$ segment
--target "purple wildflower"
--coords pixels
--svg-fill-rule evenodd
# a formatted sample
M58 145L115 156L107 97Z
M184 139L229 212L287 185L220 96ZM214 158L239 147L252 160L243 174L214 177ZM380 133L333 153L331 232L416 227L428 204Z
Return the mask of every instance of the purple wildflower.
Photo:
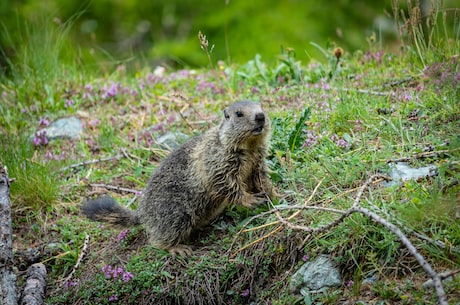
M251 294L250 293L249 289L245 289L241 294L242 297L247 297Z
M51 151L47 151L44 156L46 159L51 160L55 157L54 156L52 152Z
M111 278L112 272L112 266L110 265L106 265L101 268L103 269L101 269L107 279Z
M103 91L105 91L105 92L102 97L104 98L102 99L106 99L115 97L117 95L120 88L120 84L118 83L112 83L110 87L107 89L108 88L104 86Z
M69 280L64 283L64 287L68 288L77 286L77 282L70 280Z
M91 98L92 97L93 89L92 85L90 84L88 84L84 86L84 92L82 96L83 99Z
M126 239L128 232L129 234L129 229L125 229L121 231L120 232L117 238L117 241L120 242L125 239Z
M349 280L346 284L346 288L347 286L348 288L353 286L354 285L354 281L353 280Z
M337 146L338 146L342 148L349 148L350 146L350 144L346 141L344 139L340 139L336 142Z
M357 120L355 121L354 130L356 131L360 131L362 130L361 123L362 123L361 120Z
M119 300L118 299L118 297L114 294L113 294L109 297L109 301L112 302Z
M305 254L304 256L303 254L302 260L305 262L309 260L309 255Z
M112 270L112 276L114 279L119 277L118 276L124 273L124 272L123 268L120 267L116 267L118 268Z
M167 119L168 124L169 123L173 123L176 119L176 118L175 114L170 114Z
M43 145L44 146L48 144L49 142L48 138L46 136L46 130L41 130L36 132L33 139L33 144L36 146L38 146Z
M41 117L43 118L40 118L39 123L40 126L46 126L50 125L50 121L45 117Z
M100 120L99 119L95 119L93 120L88 122L88 127L93 128L95 128L100 122Z
M65 102L64 107L66 108L70 107L74 105L74 101L70 99L65 99Z
M123 282L127 283L128 282L134 277L132 273L128 272L124 272L122 276L122 278Z
M317 144L318 140L318 136L314 134L315 133L311 130L307 130L306 133L306 139L303 145L302 144L302 148L308 147L308 148L312 147Z
M113 83L107 92L107 96L109 97L113 97L117 95L118 89L117 85L114 83Z

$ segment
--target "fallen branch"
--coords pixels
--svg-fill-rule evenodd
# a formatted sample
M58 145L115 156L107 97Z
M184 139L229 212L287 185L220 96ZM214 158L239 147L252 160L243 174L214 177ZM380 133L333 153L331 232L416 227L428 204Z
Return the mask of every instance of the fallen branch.
M46 279L47 272L43 263L37 263L30 266L27 270L26 281L22 295L20 303L22 305L38 305L43 304L44 298L45 297Z
M356 92L366 94L381 96L389 96L393 95L394 97L395 93L394 92L386 91L379 91L363 89L347 88L330 88L333 89L348 92L353 91L351 92Z
M381 88L390 87L394 87L404 83L412 81L415 78L411 76L408 77L406 77L406 78L394 81L385 83L383 85L374 87L372 89L376 90Z
M104 188L121 192L128 192L138 194L141 192L138 190L131 189L117 186L110 185L104 184L98 184L90 183L89 186L96 188L98 187L103 188Z
M362 213L370 218L374 221L384 226L399 238L402 243L408 250L416 259L420 265L432 280L434 284L435 290L438 297L438 301L440 305L448 305L447 299L440 276L435 272L431 266L425 259L417 250L413 245L409 239L400 229L377 214L363 207L357 206L358 207L352 208L351 213L358 212Z
M383 160L375 160L378 161L382 162L391 163L404 162L416 159L420 159L424 158L433 157L437 156L441 154L453 152L460 150L460 148L454 148L452 149L435 151L431 151L419 153L415 154L411 156L398 158L397 159Z
M12 226L10 198L9 179L6 171L0 162L0 304L7 305L17 305L17 294L16 290L17 286L16 279L16 275L13 270L12 234Z
M90 237L89 235L85 233L86 234L83 246L80 253L76 263L70 273L63 282L63 285L68 285L79 266L82 260L86 254L90 239Z
M390 213L386 212L374 205L371 206L380 213L384 214L387 219L391 219L391 221L405 232L419 239L430 243L434 245L444 249L448 249L453 252L460 253L460 249L451 245L452 244L448 245L447 244L441 241L433 239L423 234L421 234L406 226L393 215Z
M73 169L78 167L85 166L92 164L100 163L119 159L126 156L126 153L121 153L123 154L116 154L118 155L103 158L95 159L87 161L85 161L61 168L60 171L65 171L69 169Z

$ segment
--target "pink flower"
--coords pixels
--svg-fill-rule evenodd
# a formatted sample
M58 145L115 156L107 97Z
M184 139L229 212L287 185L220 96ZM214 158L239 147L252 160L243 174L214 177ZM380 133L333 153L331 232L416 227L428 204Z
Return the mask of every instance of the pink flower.
M129 234L129 229L125 229L121 231L120 232L117 238L117 241L120 242L125 239L126 239L128 232Z
M39 130L41 131L37 131L34 136L33 141L34 146L38 146L42 145L44 146L48 144L49 142L48 138L46 136L46 130Z
M41 119L40 117L39 124L41 126L47 126L51 123L50 122L46 117L42 117Z
M122 276L122 279L125 283L130 281L134 277L133 274L132 274L129 272L124 272Z
M64 107L67 108L73 105L74 105L74 101L70 99L66 99L65 102Z
M103 266L101 270L102 270L102 271L105 275L107 279L111 278L112 270L112 266L108 265L104 265L106 266Z

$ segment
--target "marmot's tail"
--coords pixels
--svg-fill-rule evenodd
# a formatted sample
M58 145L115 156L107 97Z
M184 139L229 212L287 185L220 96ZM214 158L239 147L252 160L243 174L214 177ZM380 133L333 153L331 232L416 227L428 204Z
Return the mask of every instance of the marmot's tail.
M97 221L103 221L112 224L112 225L125 227L134 226L140 224L139 219L135 211L123 207L116 202L116 200L109 196L106 196L95 199L92 199L85 202L81 208L83 214L87 216L89 219Z

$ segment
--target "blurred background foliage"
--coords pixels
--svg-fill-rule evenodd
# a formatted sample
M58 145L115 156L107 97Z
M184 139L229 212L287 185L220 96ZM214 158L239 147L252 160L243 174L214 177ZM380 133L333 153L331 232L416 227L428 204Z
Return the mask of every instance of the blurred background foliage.
M89 65L105 62L143 60L150 64L166 64L176 67L192 67L208 65L207 57L200 48L198 37L199 30L208 38L214 61L222 60L240 63L252 59L259 53L266 62L274 61L282 48L294 48L299 59L306 63L312 57L318 57L318 50L309 43L313 42L323 47L336 44L350 52L366 46L366 39L374 33L378 42L390 47L396 40L398 31L392 19L392 1L342 0L329 1L279 0L194 0L95 0L91 1L67 0L1 0L0 4L1 48L0 62L4 68L6 63L25 56L21 47L35 37L35 43L47 43L47 36L58 28L65 28L66 35L58 36L62 44L68 44L57 56ZM431 2L422 0L422 5Z

